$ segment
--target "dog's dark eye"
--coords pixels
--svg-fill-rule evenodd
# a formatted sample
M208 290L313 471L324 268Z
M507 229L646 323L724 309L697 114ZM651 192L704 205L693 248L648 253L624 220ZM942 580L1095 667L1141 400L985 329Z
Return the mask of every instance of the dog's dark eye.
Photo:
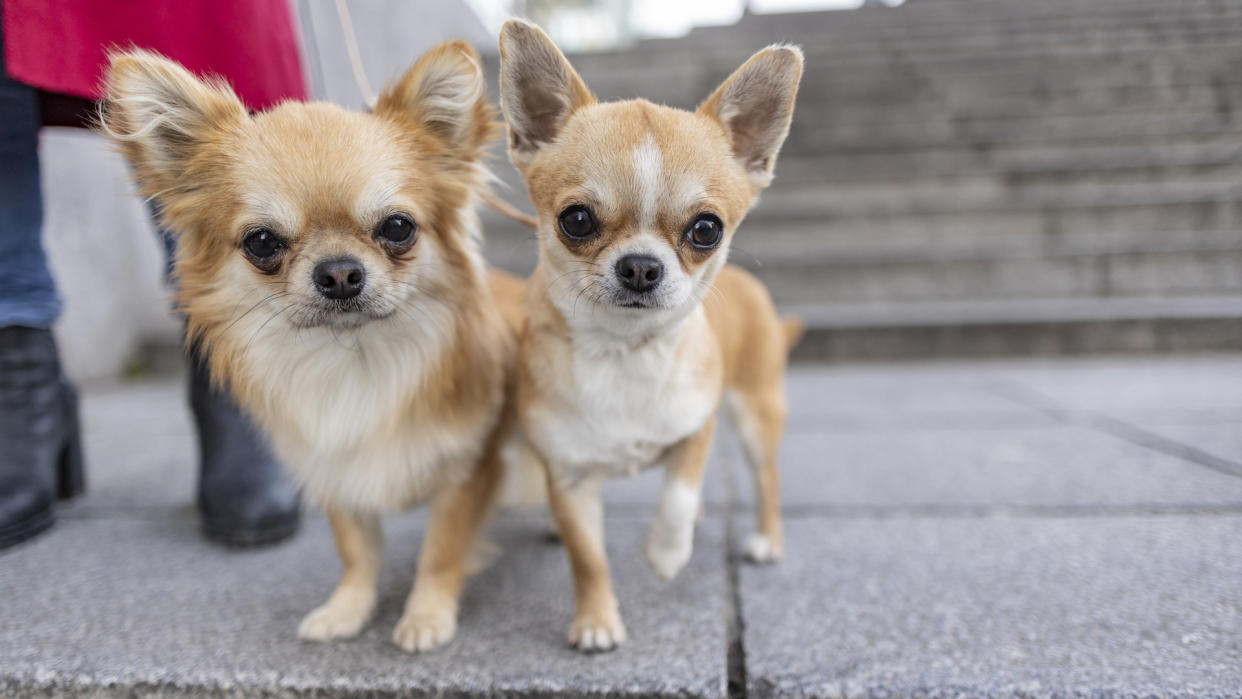
M262 268L269 268L277 257L286 247L285 243L269 229L256 229L246 234L243 240L243 248L245 252L256 265Z
M376 229L375 235L381 242L391 246L400 247L407 247L413 243L417 227L413 220L405 214L392 214L385 218Z
M561 213L558 220L561 231L567 237L574 240L583 240L597 233L597 224L590 210L586 206L576 205L567 208Z
M719 218L711 214L702 214L693 222L687 232L687 236L695 247L708 249L716 247L722 239L723 233L723 226Z

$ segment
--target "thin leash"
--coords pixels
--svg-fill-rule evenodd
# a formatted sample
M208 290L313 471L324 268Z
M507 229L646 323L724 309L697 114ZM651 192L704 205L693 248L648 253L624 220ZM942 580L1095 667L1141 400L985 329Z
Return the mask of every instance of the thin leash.
M342 31L347 54L355 82L365 104L369 110L374 110L377 101L364 69L351 16L346 0L335 0L335 6ZM481 200L492 209L505 216L534 229L538 229L538 221L532 216L518 209L486 188L480 195Z

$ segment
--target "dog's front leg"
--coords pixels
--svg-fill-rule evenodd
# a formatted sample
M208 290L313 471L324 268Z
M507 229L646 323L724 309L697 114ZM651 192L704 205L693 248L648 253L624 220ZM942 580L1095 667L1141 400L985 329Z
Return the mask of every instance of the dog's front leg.
M599 480L590 479L567 488L558 483L549 470L548 475L549 504L568 555L576 592L576 612L566 636L570 645L584 652L604 651L612 649L626 640L626 633L612 586L604 542L603 508Z
M700 509L702 480L715 429L716 418L713 414L699 430L676 445L670 454L659 509L651 525L645 548L647 559L657 574L665 580L672 579L687 563L692 553L695 522Z
M358 634L371 617L375 607L377 582L382 562L383 540L379 516L375 514L355 514L329 508L328 513L339 554L343 564L343 574L337 587L326 603L315 609L303 619L298 630L299 637L308 640L320 641L352 637Z
M404 612L393 632L393 642L407 652L426 652L443 645L452 639L456 632L458 601L468 570L469 561L475 539L489 513L503 470L498 447L494 438L485 456L468 480L451 488L434 500L416 574L415 583L406 603Z

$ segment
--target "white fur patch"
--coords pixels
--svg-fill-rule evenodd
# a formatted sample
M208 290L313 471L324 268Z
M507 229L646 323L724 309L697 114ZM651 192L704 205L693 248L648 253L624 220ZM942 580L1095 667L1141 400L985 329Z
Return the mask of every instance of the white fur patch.
M698 306L676 331L650 340L636 348L619 346L615 338L592 333L576 333L574 341L565 347L569 370L550 378L544 399L530 408L526 420L530 438L547 458L555 476L570 485L592 477L610 478L632 474L657 464L668 448L700 428L718 406L721 386L702 375L696 362L679 361L678 351L684 337L692 342L712 339L704 311ZM697 356L698 348L691 348L685 356Z
M666 482L657 514L651 525L646 545L646 555L653 568L662 579L671 580L687 563L692 553L694 526L700 503L700 493L677 478L670 478Z
M663 185L663 154L651 135L633 151L634 180L638 187L639 221L643 230L650 230L655 226Z
M745 552L747 557L751 562L759 564L767 564L776 562L780 558L779 554L768 537L762 534L756 533L752 533L748 538L745 545Z

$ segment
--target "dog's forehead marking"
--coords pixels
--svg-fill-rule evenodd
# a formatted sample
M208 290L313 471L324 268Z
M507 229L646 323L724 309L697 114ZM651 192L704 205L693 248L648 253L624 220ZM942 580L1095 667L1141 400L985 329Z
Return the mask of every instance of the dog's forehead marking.
M646 137L633 151L632 158L634 173L634 181L637 186L637 196L639 223L642 229L648 230L655 226L663 178L663 153L650 133Z

